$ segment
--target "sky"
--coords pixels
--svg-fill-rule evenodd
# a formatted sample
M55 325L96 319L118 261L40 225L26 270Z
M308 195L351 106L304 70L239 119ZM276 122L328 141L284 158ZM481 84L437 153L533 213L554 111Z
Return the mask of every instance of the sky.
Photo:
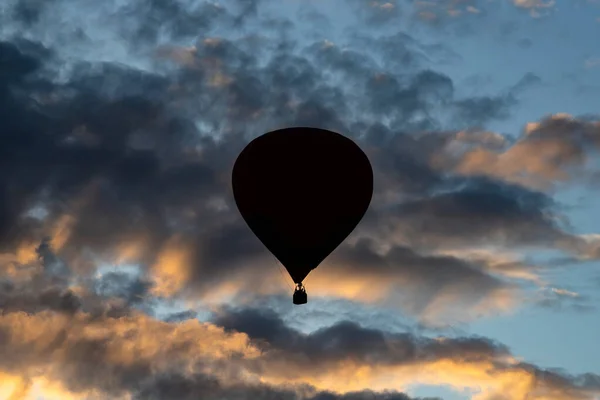
M596 203L600 181L600 0L400 0L394 1L228 0L223 2L140 0L2 0L0 16L0 400L106 399L463 400L600 400L600 206ZM368 212L353 233L305 281L310 302L302 307L291 304L292 281L240 218L233 200L230 180L234 159L249 141L265 132L291 126L311 126L337 131L355 140L369 157L374 171L374 195Z

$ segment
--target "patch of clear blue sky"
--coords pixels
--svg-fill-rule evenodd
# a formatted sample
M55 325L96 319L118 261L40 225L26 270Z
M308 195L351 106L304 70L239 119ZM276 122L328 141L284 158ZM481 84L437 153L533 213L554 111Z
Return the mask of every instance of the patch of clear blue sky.
M407 394L414 397L438 397L444 400L469 400L471 397L470 391L466 390L460 392L455 388L448 386L419 385L407 390Z

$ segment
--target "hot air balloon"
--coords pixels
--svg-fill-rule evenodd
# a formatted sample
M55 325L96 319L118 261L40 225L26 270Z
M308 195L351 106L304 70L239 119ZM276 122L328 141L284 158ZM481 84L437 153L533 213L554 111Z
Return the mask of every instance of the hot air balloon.
M235 162L232 174L232 186L235 201L241 215L251 230L286 269L296 285L293 300L293 304L306 304L307 296L303 281L356 227L368 209L373 194L373 171L367 156L352 140L340 134L322 129L302 127L294 127L269 132L252 140L242 151Z

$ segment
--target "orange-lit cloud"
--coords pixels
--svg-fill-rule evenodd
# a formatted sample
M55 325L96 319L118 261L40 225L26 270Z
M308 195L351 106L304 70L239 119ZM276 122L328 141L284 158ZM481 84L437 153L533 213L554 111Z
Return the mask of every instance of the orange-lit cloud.
M569 399L578 400L591 399L600 389L594 386L578 386L567 378L523 364L493 342L475 338L454 339L448 338L427 339L362 329L350 323L316 332L307 337L288 328L266 331L272 338L266 341L208 323L191 320L179 323L165 323L137 313L121 318L96 318L80 313L70 316L42 312L36 314L12 313L0 316L0 330L5 338L0 349L0 370L6 376L0 389L14 398L30 399L34 392L52 398L79 398L76 396L110 394L111 398L124 398L135 393L138 388L177 374L192 387L200 375L214 376L220 388L263 383L273 386L310 384L319 390L343 393L370 389L375 391L392 390L402 391L414 384L445 384L457 388L479 389L476 399L487 400L501 398L547 400ZM243 324L270 324L277 321L245 318L240 328L245 329Z
M182 288L190 277L191 271L189 248L183 244L179 243L180 239L176 238L172 238L159 253L156 262L152 268L152 274L155 284L153 290L156 295L165 296L171 296Z
M523 136L515 143L509 146L490 148L483 142L462 153L454 164L453 169L462 174L473 175L484 174L540 189L550 188L556 184L568 182L581 178L581 174L587 167L591 157L600 144L600 125L594 122L580 121L567 114L556 114L540 122L533 122L526 125ZM452 142L447 146L448 153L438 153L434 161L439 164L444 157L450 162L452 155ZM456 142L464 142L464 133L456 135ZM488 135L485 131L478 135L483 141ZM441 162L446 167L451 164Z

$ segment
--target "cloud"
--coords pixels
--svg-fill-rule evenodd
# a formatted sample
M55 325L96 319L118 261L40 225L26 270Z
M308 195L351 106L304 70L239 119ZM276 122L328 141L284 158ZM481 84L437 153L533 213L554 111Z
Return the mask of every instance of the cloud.
M499 152L492 149L475 148L471 151L466 152L456 167L458 171L467 174L484 174L497 177L532 187L545 188L564 182L570 182L585 178L592 171L591 158L597 152L600 127L597 121L591 121L581 120L565 114L557 114L546 118L541 121L528 124L525 128L523 133L514 144Z
M374 39L356 33L357 44L373 49L373 53L320 40L297 52L289 41L264 40L272 45L285 45L285 51L262 50L260 62L251 41L205 36L189 47L161 46L153 54L157 73L105 62L73 64L68 83L49 81L44 74L58 54L29 45L4 43L4 80L12 86L2 93L8 127L3 140L4 160L0 233L6 259L19 260L49 234L53 251L77 276L92 277L100 263L128 263L142 266L142 276L132 283L115 283L125 278L117 274L93 285L121 293L129 301L145 296L223 299L245 294L251 288L264 295L282 291L268 254L240 220L230 196L229 173L236 155L253 135L287 125L317 125L355 135L370 156L376 172L376 191L372 208L355 237L377 238L379 243L345 244L312 283L317 295L332 295L371 301L398 301L393 287L421 285L427 288L409 302L400 300L401 307L415 314L438 315L457 305L476 304L468 314L478 315L485 310L506 310L522 295L517 286L491 274L483 264L437 254L451 246L497 243L502 245L559 246L569 252L590 254L590 243L563 230L548 195L519 185L538 187L538 179L556 176L546 158L538 157L546 170L532 167L540 145L526 145L537 136L549 143L557 123L541 122L536 134L529 134L514 145L507 136L489 132L441 130L443 113L450 111L453 123L469 127L507 116L520 89L536 80L530 73L505 94L456 99L453 79L439 72L419 67L427 62L421 43L404 33ZM338 280L345 283L332 290L328 281L343 271L360 271L368 265L373 267L362 277L389 289L375 293L352 277ZM561 140L573 141L581 123L591 133L595 123L572 120ZM164 24L176 23L182 10L175 8L165 14ZM462 280L478 282L478 290L466 296ZM411 67L404 76L391 71L402 63ZM522 175L529 170L538 173L525 182ZM502 157L507 159L496 168L488 167ZM359 96L346 89L351 82ZM32 216L33 209L45 217ZM522 156L530 147L532 155Z
M400 393L374 393L359 391L355 393L338 394L300 385L283 386L261 383L262 365L271 362L263 357L263 350L244 333L226 332L219 326L190 319L180 322L162 322L125 306L124 313L90 313L78 308L66 310L54 309L48 296L29 297L29 304L21 301L36 288L44 293L51 293L51 282L45 281L41 288L39 279L18 288L11 288L2 302L3 313L0 317L0 370L7 377L0 386L12 398L30 398L39 389L45 397L56 393L57 398L101 398L102 396L165 399L175 395L179 398L196 398L211 395L242 398L337 399L410 399ZM108 305L110 298L104 298L103 303Z
M239 309L222 309L216 312L212 322L200 322L192 318L182 322L163 322L136 311L117 316L91 314L81 311L67 314L44 311L25 313L17 310L0 315L1 369L10 379L3 380L3 390L24 396L33 394L34 387L69 396L125 398L195 398L209 395L243 398L337 399L410 399L401 391L415 381L436 384L442 381L455 387L480 387L479 399L527 396L542 399L590 399L599 389L595 375L571 377L523 363L514 357L506 346L481 337L432 338L365 328L354 322L343 321L305 335L289 327L275 314L267 310ZM364 391L369 386L374 392Z
M302 363L309 354L310 363L307 367L314 379L323 382L331 382L330 377L318 378L328 374L341 359L356 366L369 364L372 368L363 368L360 378L367 379L371 375L381 371L385 374L395 370L406 376L411 374L411 367L416 367L424 373L418 378L427 380L454 371L458 375L465 374L476 380L480 379L482 391L478 398L484 399L501 398L517 398L528 395L533 398L559 398L570 395L574 398L590 398L595 389L593 384L586 388L569 384L569 378L522 363L512 357L506 347L483 338L430 339L403 334L390 334L377 330L365 329L354 323L345 322L304 335L291 331L273 314L247 309L227 312L217 316L216 323L225 326L228 330L246 332L249 337L262 343L267 354L273 352L272 356L285 361L297 360ZM478 366L489 365L488 372L499 380L495 388L484 383L485 368L477 371ZM293 377L294 373L306 374L305 370L298 371L298 365L294 368L285 368L286 374ZM391 381L372 379L383 386ZM503 377L511 381L511 386L502 384ZM429 376L428 365L437 372ZM400 383L402 378L395 376L393 382ZM341 367L338 372L342 374L349 371ZM326 371L321 370L318 366L326 365ZM454 368L444 372L445 367Z
M402 309L410 314L419 316L425 322L435 322L464 321L483 313L510 309L522 295L518 286L508 281L490 274L486 262L468 260L455 256L421 254L407 246L392 245L384 251L378 249L375 242L363 238L352 247L345 247L334 254L326 268L316 270L308 283L312 293L340 293L345 297L360 299L389 305L401 305Z
M539 300L540 287L556 287L538 305L567 304L563 285L543 281L543 266L523 261L519 251L557 249L577 258L598 258L597 237L574 234L552 195L554 187L582 182L597 144L597 120L555 115L527 125L520 137L488 131L487 124L510 116L522 91L540 81L530 73L500 92L460 98L455 79L436 68L453 53L445 44L424 43L403 32L373 36L360 29L345 40L301 40L293 22L260 13L257 2L235 2L231 5L135 2L119 7L109 2L93 13L70 8L66 2L54 1L54 12L17 1L1 21L0 64L0 253L1 361L14 397L43 386L45 392L117 396L131 394L136 398L199 398L209 391L220 397L338 399L406 399L402 392L414 381L483 388L479 399L517 398L525 393L534 398L590 398L597 388L593 374L580 381L522 363L503 346L482 338L428 338L369 329L347 321L304 335L275 318L245 311L219 317L216 324L196 322L193 312L169 315L166 323L152 317L160 301L183 301L191 309L197 299L210 308L225 302L238 304L284 292L275 262L241 220L230 195L230 171L238 152L256 135L288 125L318 126L344 132L358 141L372 160L377 184L372 207L357 231L310 278L310 295L333 301L338 298L399 309L427 324L453 323L512 309L526 300ZM400 7L365 3L371 10L364 15L369 24L402 17ZM485 18L485 10L473 2L451 3L474 19ZM316 369L310 360L324 362ZM219 325L241 332L225 332Z
M590 311L596 308L591 304L589 298L576 292L565 289L551 287L541 291L537 300L538 304L549 309L559 310L564 309L568 309L574 311Z

